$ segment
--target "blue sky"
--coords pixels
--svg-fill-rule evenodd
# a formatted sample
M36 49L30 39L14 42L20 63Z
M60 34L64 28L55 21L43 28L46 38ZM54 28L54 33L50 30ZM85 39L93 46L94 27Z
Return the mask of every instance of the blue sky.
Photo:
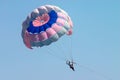
M120 71L120 0L70 0L18 0L20 1L15 0L9 1L11 0L1 0L0 3L0 23L1 27L0 32L0 45L1 43L0 50L0 80L55 80L108 80L104 77L108 77L114 80L120 80L120 75L119 77ZM21 35L21 31L22 27L21 25L23 21L30 12L34 9L40 6L46 4L50 4L58 6L65 10L70 16L71 17L74 24L72 39L72 53L74 60L79 64L85 67L81 67L79 65L75 65L76 70L75 72L71 71L67 65L66 65L64 60L59 59L56 55L60 54L60 57L65 57L65 54L61 54L63 50L66 54L70 52L71 52L67 46L67 36L65 36L59 40L56 44L57 45L62 48L55 47L54 44L50 45L51 50L52 48L52 51L48 51L49 47L37 48L30 50L25 47L22 41ZM85 68L86 67L90 68L90 69L94 70L93 72ZM54 54L55 56L52 56L50 53ZM63 46L62 43L66 43ZM67 49L65 48L68 48L68 52ZM69 55L66 56L69 57Z

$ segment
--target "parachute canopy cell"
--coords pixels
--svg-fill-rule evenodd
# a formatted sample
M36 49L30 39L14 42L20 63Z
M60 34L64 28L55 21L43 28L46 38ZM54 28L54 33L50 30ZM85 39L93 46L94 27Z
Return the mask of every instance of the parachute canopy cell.
M46 45L50 45L51 43L56 41L62 36L65 34L70 35L72 34L72 25L73 27L71 19L65 11L60 8L56 6L50 5L43 5L45 6L41 6L35 9L30 13L22 24L22 35L23 41L26 46L27 47L31 49L33 48L31 47L41 47Z

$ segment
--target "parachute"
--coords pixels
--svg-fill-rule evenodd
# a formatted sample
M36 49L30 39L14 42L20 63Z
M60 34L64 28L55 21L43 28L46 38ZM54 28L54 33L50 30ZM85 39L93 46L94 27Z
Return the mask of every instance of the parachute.
M56 41L59 40L60 37L66 34L68 35L72 35L72 29L73 25L71 19L67 13L65 11L58 7L53 5L43 5L45 6L41 6L35 9L30 13L22 24L22 35L23 41L26 46L27 47L31 49L33 48L31 47L40 47L47 46Z
M60 39L60 37L66 35L64 34L71 35L72 35L72 29L73 25L71 19L67 13L65 11L58 7L53 5L43 5L45 6L41 6L33 10L27 17L23 22L22 25L22 35L23 41L26 46L27 47L31 49L34 47L40 47L47 46L56 41ZM74 72L74 66L72 65L76 64L80 67L82 67L92 72L93 72L107 80L113 80L111 79L110 79L104 75L89 68L85 66L81 65L77 64L79 63L73 62L72 56L71 54L71 60L69 60L65 58L62 56L57 56L57 55L56 53L55 57L57 57L62 60L65 60L67 65L69 65L69 66ZM54 56L54 54L52 54L51 49L50 49L49 53ZM72 50L72 48L67 50L71 51L69 52L72 54L72 51L69 50ZM63 49L59 50L62 51L62 50ZM64 45L63 43L62 45ZM49 50L48 48L47 50Z

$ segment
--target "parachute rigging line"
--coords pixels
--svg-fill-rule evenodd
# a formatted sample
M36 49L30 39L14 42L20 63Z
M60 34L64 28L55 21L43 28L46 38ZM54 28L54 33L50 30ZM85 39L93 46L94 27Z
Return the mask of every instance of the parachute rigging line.
M57 54L55 53L57 52L52 49L48 47L47 50L46 50L48 54L53 56L61 60L65 61L68 60L64 57Z

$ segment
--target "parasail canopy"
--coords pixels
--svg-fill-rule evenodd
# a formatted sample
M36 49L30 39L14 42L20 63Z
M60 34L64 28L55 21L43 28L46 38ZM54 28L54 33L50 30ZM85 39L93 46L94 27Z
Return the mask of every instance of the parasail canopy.
M27 47L31 49L33 48L31 47L41 47L47 45L49 45L54 42L58 40L59 40L60 37L66 34L69 35L73 34L72 33L72 25L73 27L71 19L65 11L60 8L56 6L50 5L45 5L40 7L39 7L35 9L30 13L22 24L23 28L22 26L22 35L23 41L26 46Z

